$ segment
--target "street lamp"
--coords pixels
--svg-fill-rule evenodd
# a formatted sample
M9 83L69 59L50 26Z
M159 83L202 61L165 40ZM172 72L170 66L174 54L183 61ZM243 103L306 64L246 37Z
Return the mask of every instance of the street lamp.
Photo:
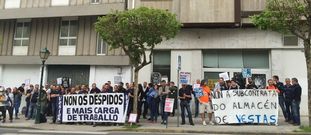
M50 51L46 48L45 48L41 50L40 53L40 57L42 62L41 69L40 87L39 90L38 95L37 110L35 122L35 124L39 124L40 122L41 104L41 99L40 101L41 96L41 92L43 87L42 85L43 81L43 76L44 72L45 62L48 58L50 54Z

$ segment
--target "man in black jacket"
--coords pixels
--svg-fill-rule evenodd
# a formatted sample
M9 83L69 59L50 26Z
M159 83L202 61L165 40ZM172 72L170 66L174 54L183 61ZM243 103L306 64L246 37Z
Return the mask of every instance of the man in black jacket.
M140 83L138 87L139 91L138 90L139 99L138 97L139 102L139 106L138 108L139 112L143 114L143 118L145 119L147 118L146 116L148 112L147 96L147 94L149 91L149 89L147 85L147 82L144 82L142 86Z
M293 86L292 87L294 92L293 97L292 106L293 122L294 125L300 125L300 107L301 97L302 89L298 82L298 79L296 78L292 78L292 82Z
M284 93L284 85L283 83L279 81L279 77L275 75L274 74L273 79L275 83L276 88L277 87L280 92L278 96L279 104L283 113L283 115L285 119L286 120L288 121L286 110L285 100Z
M288 120L287 118L286 122L291 122L293 120L292 113L292 106L291 106L294 94L294 92L291 84L291 80L288 78L286 78L285 81L284 89L285 97L285 101L287 116Z

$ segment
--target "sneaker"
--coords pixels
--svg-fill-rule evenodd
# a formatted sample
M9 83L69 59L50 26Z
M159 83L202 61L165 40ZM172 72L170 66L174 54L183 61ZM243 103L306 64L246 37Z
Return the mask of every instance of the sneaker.
M203 121L203 125L206 126L207 125L205 121Z
M214 125L214 124L211 120L209 123L210 125Z

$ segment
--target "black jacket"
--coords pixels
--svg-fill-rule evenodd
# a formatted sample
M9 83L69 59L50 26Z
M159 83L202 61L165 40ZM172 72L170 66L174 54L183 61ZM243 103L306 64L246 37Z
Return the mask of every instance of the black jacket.
M139 96L140 94L140 100L141 102L144 98L146 102L147 98L147 94L149 91L149 87L147 87L144 93L143 89L139 89L138 94Z
M292 84L294 95L293 96L293 100L297 101L301 101L301 97L302 89L300 85L298 84L294 84L293 86Z
M293 86L291 85L284 85L284 91L285 99L289 100L293 100L294 96Z

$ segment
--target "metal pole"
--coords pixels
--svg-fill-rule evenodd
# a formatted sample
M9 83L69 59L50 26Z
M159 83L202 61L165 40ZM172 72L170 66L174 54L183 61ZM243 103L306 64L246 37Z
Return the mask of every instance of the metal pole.
M40 124L40 120L41 108L41 99L40 101L42 88L43 78L44 70L45 60L42 60L41 75L40 85L39 88L38 95L37 110L35 122L35 124Z
M177 127L179 127L179 122L180 112L179 109L180 111L179 107L180 108L179 104L180 106L179 101L179 97L178 99L179 95L179 83L180 71L178 68L177 73Z

